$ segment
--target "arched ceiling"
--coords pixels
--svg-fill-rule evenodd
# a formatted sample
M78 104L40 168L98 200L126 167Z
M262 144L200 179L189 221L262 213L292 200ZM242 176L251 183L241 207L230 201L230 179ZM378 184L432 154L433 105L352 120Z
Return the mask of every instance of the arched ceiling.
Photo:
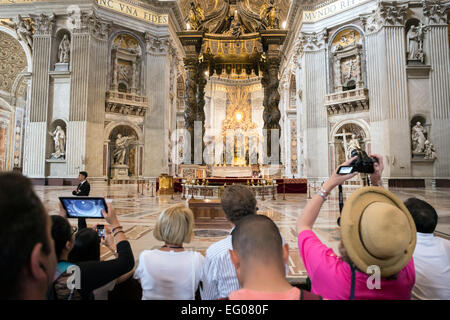
M14 82L19 75L24 69L27 65L27 61L25 53L22 48L19 42L7 33L0 31L0 90L5 92L10 93L13 87Z

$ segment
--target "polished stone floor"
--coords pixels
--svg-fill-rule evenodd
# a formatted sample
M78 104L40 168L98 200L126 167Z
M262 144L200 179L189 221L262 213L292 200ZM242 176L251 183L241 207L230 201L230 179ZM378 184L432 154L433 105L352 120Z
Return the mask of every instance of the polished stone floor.
M114 185L110 186L91 186L91 195L113 199L112 203L119 217L121 223L125 228L126 234L132 245L136 260L142 250L160 247L161 243L153 237L152 231L158 216L162 209L182 201L179 194L175 194L174 199L169 195L157 196L148 189L144 189L144 194L138 193L136 185ZM302 282L307 276L297 249L297 240L295 228L297 217L307 202L307 194L287 194L284 201L282 195L278 195L277 200L265 199L258 199L259 214L267 215L275 221L278 226L283 237L290 247L289 272L289 278L295 282ZM450 189L420 189L407 188L403 189L390 189L403 200L414 196L428 202L435 207L439 215L438 234L447 238L450 236ZM323 242L337 251L340 235L336 220L338 216L338 207L337 194L332 194L323 207L314 227L315 231ZM224 238L229 231L228 225L210 223L195 229L195 239L185 247L196 250L204 254L208 247L213 243ZM50 214L58 214L58 196L70 196L74 187L46 187L36 186L36 191L43 201ZM102 258L107 260L110 256L108 252L104 249ZM88 225L93 226L99 220L88 220ZM349 194L351 190L346 192L345 197ZM76 220L72 221L76 225Z

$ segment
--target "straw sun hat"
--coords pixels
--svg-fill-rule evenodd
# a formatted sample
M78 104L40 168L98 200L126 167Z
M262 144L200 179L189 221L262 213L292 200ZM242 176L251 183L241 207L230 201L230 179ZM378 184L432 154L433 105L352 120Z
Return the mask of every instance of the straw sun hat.
M341 233L343 244L349 257L359 270L366 273L368 266L375 265L380 267L382 277L387 277L397 274L411 259L416 243L416 229L415 224L407 208L394 194L380 187L365 187L354 192L347 200L344 206L341 217Z

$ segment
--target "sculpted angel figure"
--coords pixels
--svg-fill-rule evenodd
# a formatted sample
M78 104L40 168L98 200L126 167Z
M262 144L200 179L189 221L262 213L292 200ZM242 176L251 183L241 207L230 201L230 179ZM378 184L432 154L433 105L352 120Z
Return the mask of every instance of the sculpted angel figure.
M199 30L205 18L204 11L197 5L192 1L190 5L190 8L188 17L189 23L192 29L195 30Z
M275 0L269 0L261 6L260 13L260 18L263 24L267 26L267 29L278 29L280 28L279 23L279 19L278 10L275 5Z
M3 24L8 26L14 29L15 30L19 40L25 42L32 50L33 44L33 31L31 22L29 20L25 20L21 15L18 15L18 21L17 23L11 22L13 23L8 23L4 21L2 21Z

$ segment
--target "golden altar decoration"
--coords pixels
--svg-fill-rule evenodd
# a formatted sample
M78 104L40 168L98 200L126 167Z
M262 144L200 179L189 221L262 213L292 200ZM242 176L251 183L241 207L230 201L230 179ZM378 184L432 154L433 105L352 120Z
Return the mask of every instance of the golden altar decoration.
M162 174L159 178L159 191L158 191L160 195L163 194L173 194L174 192L174 184L173 177L166 174Z

